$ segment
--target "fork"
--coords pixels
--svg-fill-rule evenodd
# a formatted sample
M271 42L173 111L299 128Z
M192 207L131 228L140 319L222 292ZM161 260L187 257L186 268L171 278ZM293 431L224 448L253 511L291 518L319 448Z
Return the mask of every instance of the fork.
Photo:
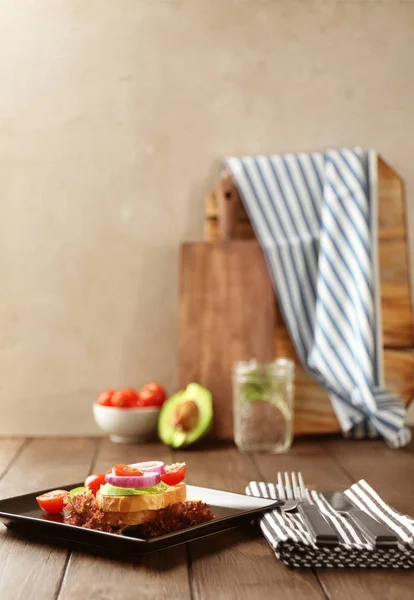
M314 540L317 545L329 546L338 544L340 540L336 532L320 512L316 505L313 502L309 490L305 487L302 474L293 472L291 474L291 479L286 471L284 474L284 483L281 472L277 472L277 487L278 497L286 502L281 508L283 512L297 511L301 516L305 523Z

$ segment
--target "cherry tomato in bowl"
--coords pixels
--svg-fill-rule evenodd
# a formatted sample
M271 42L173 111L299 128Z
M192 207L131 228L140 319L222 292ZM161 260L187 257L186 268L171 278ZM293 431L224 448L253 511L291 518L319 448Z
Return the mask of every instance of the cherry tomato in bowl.
M101 392L97 398L96 401L97 404L103 406L111 406L112 404L112 398L115 392L112 390L108 389Z
M185 477L186 473L186 463L177 463L165 466L165 473L161 477L161 481L169 486L173 486L177 485L183 481Z
M111 399L111 406L119 408L129 408L136 407L138 402L138 395L136 391L132 388L124 388L114 393Z
M92 474L86 478L84 483L85 487L89 488L94 495L96 495L96 494L99 489L101 485L105 485L106 481L105 476L104 474Z
M64 499L68 496L69 492L65 490L52 490L54 491L47 492L35 498L39 506L44 512L52 514L56 514L62 512L64 507Z
M166 391L161 385L154 382L151 382L146 384L140 389L139 393L138 406L143 407L161 407L166 399Z

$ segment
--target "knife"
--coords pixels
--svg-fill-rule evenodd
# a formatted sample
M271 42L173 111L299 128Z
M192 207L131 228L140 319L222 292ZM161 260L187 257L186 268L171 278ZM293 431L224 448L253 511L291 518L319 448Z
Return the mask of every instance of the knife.
M351 520L362 532L369 542L375 545L375 547L397 547L399 541L397 537L385 526L372 517L364 511L357 508L348 498L343 492L322 492L321 494L334 510Z
M302 474L292 472L291 477L285 472L283 481L282 472L277 472L277 481L278 497L285 502L281 508L282 512L288 512L292 511L297 512L301 515L309 534L313 537L314 542L319 546L329 546L338 545L340 540L335 530L321 513L316 505L312 503L309 491L305 487Z
M297 502L297 510L302 517L317 546L337 546L340 540L335 530L328 522L320 512L318 508L314 505L304 501ZM283 506L281 510L286 510Z

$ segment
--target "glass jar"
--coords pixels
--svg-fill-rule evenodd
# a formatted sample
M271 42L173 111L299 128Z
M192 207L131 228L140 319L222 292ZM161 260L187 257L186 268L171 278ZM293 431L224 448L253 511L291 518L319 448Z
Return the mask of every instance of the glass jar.
M233 370L234 441L239 450L249 452L281 453L288 450L292 442L294 378L294 362L288 359L280 358L270 363L260 364L255 360L235 362Z

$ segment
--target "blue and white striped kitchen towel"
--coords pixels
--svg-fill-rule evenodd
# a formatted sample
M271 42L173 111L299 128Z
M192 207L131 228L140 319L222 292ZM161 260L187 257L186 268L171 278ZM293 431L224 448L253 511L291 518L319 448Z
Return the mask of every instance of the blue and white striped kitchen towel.
M400 447L409 442L410 432L404 425L406 410L400 398L384 389L382 359L382 328L377 260L377 156L375 152L356 148L333 150L310 154L259 156L225 159L224 165L230 172L237 186L267 260L281 309L301 363L314 378L328 390L332 404L344 433L356 437L383 437L391 447Z

